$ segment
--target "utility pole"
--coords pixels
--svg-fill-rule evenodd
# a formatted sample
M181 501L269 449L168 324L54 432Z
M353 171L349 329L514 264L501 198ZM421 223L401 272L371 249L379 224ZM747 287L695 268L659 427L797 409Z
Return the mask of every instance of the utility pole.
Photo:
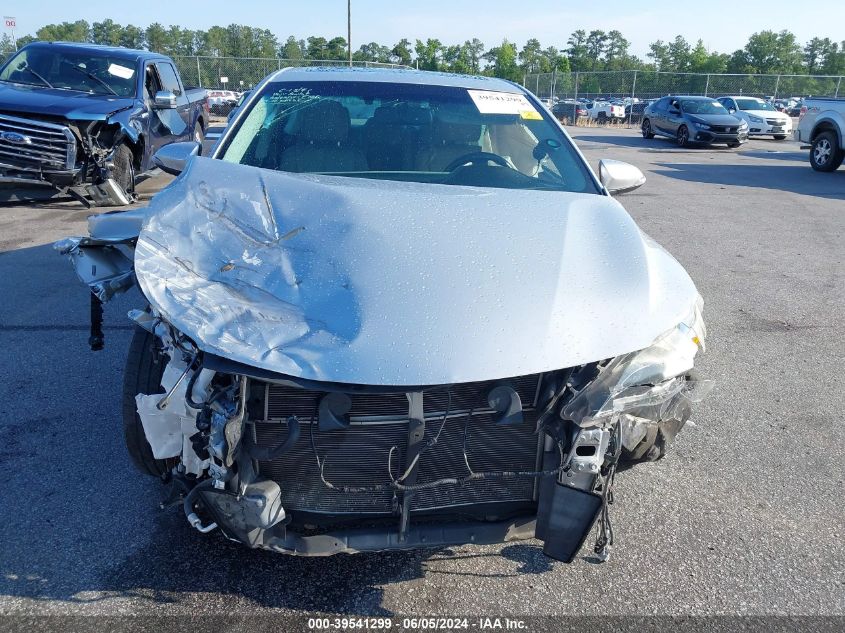
M348 33L348 60L349 66L352 66L352 47L351 24L351 0L347 0L347 11Z

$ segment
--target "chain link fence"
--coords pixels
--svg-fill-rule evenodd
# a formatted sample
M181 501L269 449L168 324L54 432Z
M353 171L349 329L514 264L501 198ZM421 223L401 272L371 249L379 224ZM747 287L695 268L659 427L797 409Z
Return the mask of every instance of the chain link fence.
M173 59L185 85L211 89L246 90L251 89L265 77L271 73L286 67L319 66L349 66L348 60L297 60L278 58L257 58L194 56L175 56ZM405 68L401 65L382 63L353 61L351 65L360 67Z
M845 77L812 75L714 74L681 73L635 70L629 71L600 71L561 73L529 74L524 76L524 86L541 98L557 99L600 98L613 99L636 98L641 100L657 98L672 94L685 94L717 97L728 95L744 95L776 99L783 98L816 96L832 97L845 96Z

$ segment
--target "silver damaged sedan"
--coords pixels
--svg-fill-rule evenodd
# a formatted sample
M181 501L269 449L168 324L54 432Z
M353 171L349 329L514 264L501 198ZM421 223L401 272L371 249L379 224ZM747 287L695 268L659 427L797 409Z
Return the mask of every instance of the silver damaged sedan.
M130 456L141 471L165 481L193 527L258 547L302 556L540 538L549 557L571 562L595 527L591 549L604 560L612 543L611 492L618 464L660 459L709 387L692 369L705 337L701 297L678 261L642 232L612 195L635 189L646 181L639 169L613 160L601 161L597 177L553 115L523 87L498 79L401 70L307 68L282 70L265 79L237 111L210 157L200 157L196 143L176 143L159 150L156 164L179 177L142 209L90 216L89 235L57 242L91 292L91 346L102 348L102 302L136 284L147 301L129 314L138 325L126 361L123 425Z

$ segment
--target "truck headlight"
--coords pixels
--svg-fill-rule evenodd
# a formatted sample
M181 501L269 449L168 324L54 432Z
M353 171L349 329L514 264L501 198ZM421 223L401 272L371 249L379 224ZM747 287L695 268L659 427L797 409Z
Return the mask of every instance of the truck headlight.
M608 422L615 416L628 411L661 405L668 405L680 398L695 401L700 400L712 386L709 381L689 381L686 374L693 368L695 356L700 348L704 352L706 329L702 315L703 300L699 297L691 308L689 314L677 325L656 338L650 346L641 350L616 357L599 370L599 374L564 405L560 413L562 418L570 420L583 427L599 425Z

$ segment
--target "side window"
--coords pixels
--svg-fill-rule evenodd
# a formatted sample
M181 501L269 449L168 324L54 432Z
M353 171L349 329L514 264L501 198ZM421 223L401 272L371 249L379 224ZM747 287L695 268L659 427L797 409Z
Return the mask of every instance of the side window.
M169 63L157 62L155 65L161 81L162 86L162 90L173 92L176 96L180 96L182 93L178 78L173 68Z
M663 98L658 101L656 105L656 109L662 112L664 112L668 109L669 99L667 98Z
M152 101L154 98L156 93L161 90L161 85L156 71L154 65L148 64L145 69L144 86L144 96L148 101Z
M732 99L726 98L722 100L721 101L723 105L726 109L736 109L736 105L734 101Z

